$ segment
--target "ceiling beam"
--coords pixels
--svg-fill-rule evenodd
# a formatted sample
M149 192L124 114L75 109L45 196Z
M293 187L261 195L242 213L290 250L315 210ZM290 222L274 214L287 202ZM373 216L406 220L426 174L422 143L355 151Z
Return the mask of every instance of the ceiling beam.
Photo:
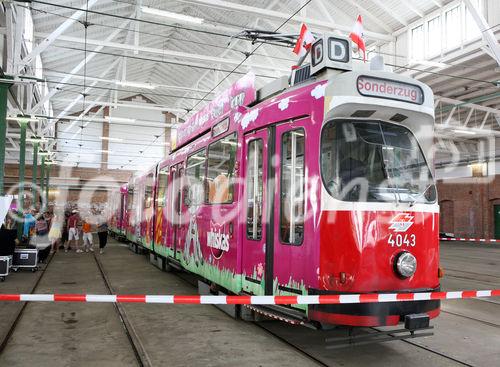
M51 122L53 123L57 123L58 119L66 115L68 111L69 111L80 101L84 98L84 94L88 94L92 89L98 82L99 81L92 81L92 83L84 89L83 94L78 94L74 100L66 106L64 110L57 115L56 120ZM115 59L99 76L102 77L104 76L118 63L119 59Z
M408 26L408 22L399 14L396 14L393 8L392 9L388 6L384 4L384 0L369 0L373 3L382 9L388 15L393 19L397 21L400 24L404 26Z
M413 5L411 0L401 0L401 2L403 2L405 6L411 10L411 11L417 15L422 18L424 17L424 13Z
M190 53L178 51L142 46L138 46L131 44L112 42L107 40L105 41L93 39L88 39L86 40L82 37L61 36L58 40L60 41L64 41L83 44L98 45L105 47L123 50L136 51L164 56L169 56L180 59L215 63L235 66L240 64L242 60L227 58L222 58L206 55ZM290 68L282 67L276 68L269 65L252 62L246 62L245 65L256 68L267 70L288 72ZM37 34L37 36L43 36L44 34Z
M358 5L358 1L352 0L346 0L351 6L355 7L360 14L364 17L369 19L387 32L387 33L391 34L395 31L392 29L385 23L377 17L372 14L359 4ZM365 36L366 36L366 32L363 32ZM351 30L349 30L350 33L352 29L351 25ZM355 20L354 16L352 20ZM392 36L391 38L390 42L391 40L392 42Z
M236 3L220 0L183 0L184 2L221 9L241 12L247 14L251 14L266 18L274 19L280 21L284 21L290 19L290 14L272 10L268 8L261 8L245 5L240 3ZM330 22L296 15L288 22L292 24L303 23L323 29L331 31L336 29L350 33L355 20L355 16L353 16L353 24L347 25L333 24ZM376 40L391 41L392 37L391 35L369 31L365 29L364 35L368 38ZM388 32L393 32L386 26L389 29Z
M453 108L460 107L465 107L474 108L478 110L490 113L496 115L500 114L500 110L494 108L488 107L465 101L444 97L438 95L434 95L434 98L444 103L448 104L453 105Z
M478 27L481 32L482 37L486 42L488 46L491 53L490 56L492 56L499 66L500 64L500 45L487 21L484 17L478 10L476 6L469 0L464 0L466 5L467 9L470 13L474 19Z
M69 74L62 79L60 83L59 83L42 98L33 108L32 112L35 113L40 110L44 103L57 93L62 86L70 80L72 79L73 74L77 73L90 61L98 54L95 53L100 51L105 47L102 45L98 45L94 50L87 54L84 60L81 61L78 65L73 68ZM131 20L130 19L126 19L111 34L106 37L105 42L108 42L115 38L122 30Z
M67 19L60 25L30 52L25 58L20 61L19 66L19 71L24 66L32 62L39 55L44 51L61 35L85 14L85 10L93 7L99 0L90 0L80 8L81 10L76 11L71 17Z

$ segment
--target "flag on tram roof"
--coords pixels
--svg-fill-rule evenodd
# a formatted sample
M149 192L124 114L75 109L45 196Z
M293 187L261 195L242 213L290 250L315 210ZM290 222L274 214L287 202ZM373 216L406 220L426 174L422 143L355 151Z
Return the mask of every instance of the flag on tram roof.
M358 50L362 50L363 52L363 61L366 61L366 50L365 43L363 37L364 30L363 28L361 15L358 15L358 16L352 31L349 36L354 43L358 46Z
M313 35L309 30L306 25L307 24L302 23L300 33L293 51L296 54L300 57L303 57L307 52L311 46L315 39Z

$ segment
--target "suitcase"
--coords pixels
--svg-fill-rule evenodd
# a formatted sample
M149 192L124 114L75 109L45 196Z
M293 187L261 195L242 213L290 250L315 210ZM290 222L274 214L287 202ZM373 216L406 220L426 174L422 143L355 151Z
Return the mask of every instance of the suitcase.
M0 256L0 281L4 281L6 277L9 273L9 269L11 265L12 256Z
M24 268L31 269L32 273L38 270L38 249L24 248L17 248L14 253L13 260L12 268L15 273L19 268Z

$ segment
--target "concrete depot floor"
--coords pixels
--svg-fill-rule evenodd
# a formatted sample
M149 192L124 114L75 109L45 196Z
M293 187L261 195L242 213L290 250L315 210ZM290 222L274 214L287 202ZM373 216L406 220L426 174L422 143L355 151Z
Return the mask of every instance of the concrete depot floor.
M212 306L204 305L188 305L123 304L124 309L153 366L286 366L307 366L317 364L312 360L265 330L269 330L327 365L413 366L500 365L500 299L444 301L442 315L433 322L435 335L406 342L396 341L334 350L326 349L325 338L339 336L338 330L317 331L273 321L260 322L260 326L233 319ZM32 303L27 305L25 311L0 358L0 366L138 366L137 362L120 320L112 304ZM150 265L146 257L133 254L126 247L111 240L109 250L100 258L108 278L115 292L125 294L194 294L195 288L175 274L165 273ZM500 245L475 245L464 243L442 243L442 264L447 270L441 288L447 290L500 288ZM57 253L37 286L36 293L91 293L106 294L107 291L92 254ZM20 272L9 276L5 283L0 283L0 293L29 293L41 273ZM10 326L21 304L17 303L0 303L0 339Z

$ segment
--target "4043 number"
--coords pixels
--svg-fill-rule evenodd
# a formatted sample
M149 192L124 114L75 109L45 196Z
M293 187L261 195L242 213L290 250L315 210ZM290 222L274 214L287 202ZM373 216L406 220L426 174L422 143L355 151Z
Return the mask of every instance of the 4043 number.
M416 235L414 234L394 234L396 235L390 234L388 240L388 244L392 247L414 247L416 244Z

